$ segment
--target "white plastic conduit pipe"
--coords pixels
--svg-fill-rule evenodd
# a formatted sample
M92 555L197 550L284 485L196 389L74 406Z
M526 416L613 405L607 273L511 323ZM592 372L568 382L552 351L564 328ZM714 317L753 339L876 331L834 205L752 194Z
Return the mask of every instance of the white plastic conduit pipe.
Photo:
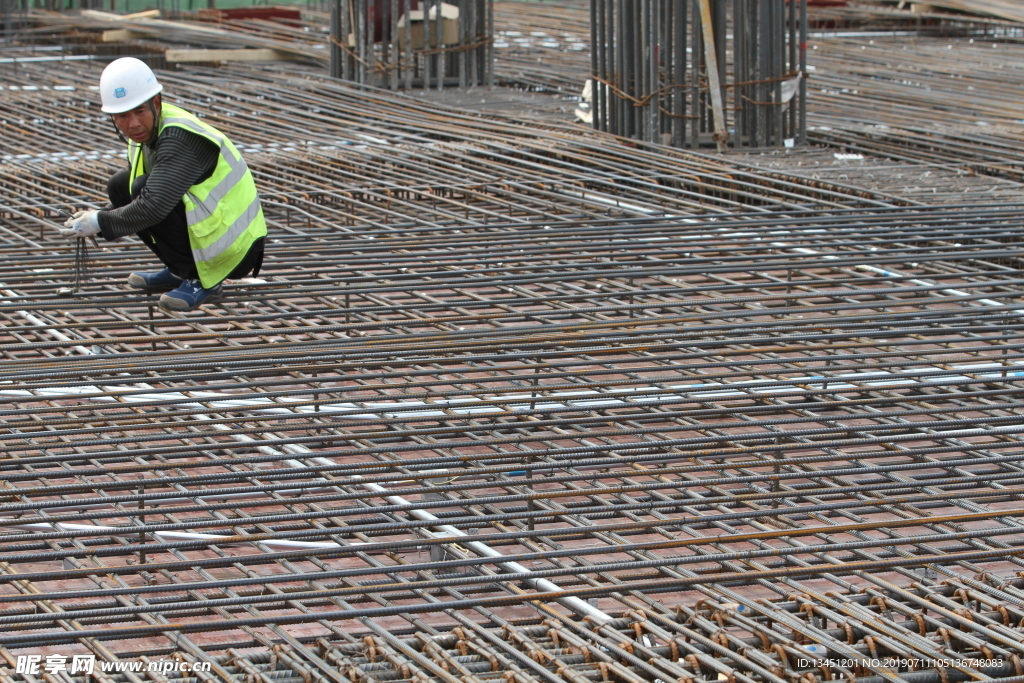
M896 270L888 270L865 264L853 266L857 269L876 273L888 277L907 278L906 274ZM799 253L820 255L821 252L805 247L794 247L782 242L774 242L770 245L774 247L788 248ZM908 281L919 286L932 287L938 286L936 282L923 279L909 279ZM970 296L968 292L951 288L937 291L952 296ZM977 299L978 303L988 306L1005 306L1006 304L993 299ZM1016 310L1007 312L1017 316L1024 316L1024 310ZM825 260L834 260L838 257L833 255L824 255Z
M136 536L139 532L128 527L116 527L96 525L86 525L59 523L42 523L20 524L15 520L0 518L0 527L33 531L43 530L74 531L78 530L85 531L103 530L112 534ZM212 543L223 543L223 539L232 537L227 536L186 531L158 531L150 534L161 541L182 540L191 540L208 541ZM269 539L262 541L265 545L290 549L320 549L324 548L337 549L339 545L333 542L312 542ZM48 323L25 311L18 311L20 315L34 325L45 327ZM46 332L59 341L73 341L72 338L55 329L47 328ZM83 355L93 355L86 347L78 345L70 348ZM17 296L9 290L2 290L6 296ZM100 391L99 388L87 387L86 389ZM23 394L31 395L29 391ZM206 419L212 419L205 415Z
M496 564L507 571L519 574L531 574L531 570L517 562L500 560L504 557L500 552L481 542L461 539L471 538L467 533L453 526L444 524L441 520L426 510L410 509L409 514L422 521L437 522L436 529L431 535L436 538L460 538L459 545L470 550L478 555L498 560ZM557 600L563 605L581 616L589 617L601 624L610 621L613 617L580 599L573 596ZM397 495L388 495L388 489L375 483L366 482L359 485L379 495L392 504L407 506L413 503ZM293 444L282 448L289 454L307 457L314 463L331 466L337 464L325 458L316 457L314 452L302 446ZM559 592L565 589L546 579L524 579L525 583L538 591L551 592ZM297 460L286 461L289 467L300 468L307 465ZM237 439L250 439L241 435L232 435ZM267 448L277 454L282 454L275 449ZM213 426L228 429L221 425Z

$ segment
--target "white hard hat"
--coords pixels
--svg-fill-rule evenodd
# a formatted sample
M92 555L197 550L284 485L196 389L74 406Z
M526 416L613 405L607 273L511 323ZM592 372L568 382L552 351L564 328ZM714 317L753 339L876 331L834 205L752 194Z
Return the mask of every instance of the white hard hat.
M103 112L113 114L130 111L143 104L162 91L162 87L150 67L140 60L132 57L125 57L116 60L107 65L100 77L100 92Z

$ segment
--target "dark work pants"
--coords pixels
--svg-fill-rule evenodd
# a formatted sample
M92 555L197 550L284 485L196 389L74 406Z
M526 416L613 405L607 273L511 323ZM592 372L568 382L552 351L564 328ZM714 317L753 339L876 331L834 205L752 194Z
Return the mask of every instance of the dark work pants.
M170 271L179 277L190 279L198 278L198 274L190 247L184 202L179 201L170 214L157 224L136 233L142 241ZM114 174L108 182L108 196L113 207L118 208L126 205L139 195L147 180L147 175L142 175L134 181L130 194L128 189L130 174L126 168ZM264 241L262 237L253 244L249 252L239 265L229 274L228 278L240 278L252 271L257 272L262 262Z

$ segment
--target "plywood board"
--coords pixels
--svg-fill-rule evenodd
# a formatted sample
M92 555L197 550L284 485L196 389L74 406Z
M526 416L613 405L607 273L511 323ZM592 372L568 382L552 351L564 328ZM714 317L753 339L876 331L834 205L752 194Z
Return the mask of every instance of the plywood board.
M171 49L166 51L165 57L168 62L214 62L237 61L276 61L293 60L293 56L273 49L257 48L255 49Z

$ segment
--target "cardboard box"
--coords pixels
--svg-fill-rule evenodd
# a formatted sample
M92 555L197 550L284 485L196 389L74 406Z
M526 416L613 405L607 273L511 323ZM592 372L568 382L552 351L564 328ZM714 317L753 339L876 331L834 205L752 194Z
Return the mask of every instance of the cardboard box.
M408 17L404 14L399 18L396 24L396 29L399 49L405 50L406 22L410 21L410 43L413 50L424 49L424 29L425 23L423 10L411 10ZM457 6L446 3L441 3L441 41L443 45L455 45L459 43L459 10ZM436 29L437 5L433 5L429 12L430 24L430 34L429 39L430 47L437 47Z

